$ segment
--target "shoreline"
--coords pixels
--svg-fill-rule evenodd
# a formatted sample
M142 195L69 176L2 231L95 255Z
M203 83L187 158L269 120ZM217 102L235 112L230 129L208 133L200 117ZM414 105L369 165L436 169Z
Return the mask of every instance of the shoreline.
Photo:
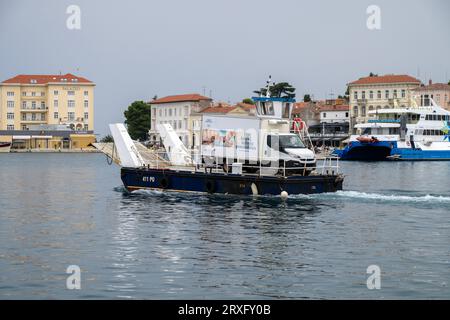
M1 152L0 154L3 153L7 154L10 153L100 153L102 152L96 149L63 149L59 150L49 149L24 149L22 150L11 150L8 152Z

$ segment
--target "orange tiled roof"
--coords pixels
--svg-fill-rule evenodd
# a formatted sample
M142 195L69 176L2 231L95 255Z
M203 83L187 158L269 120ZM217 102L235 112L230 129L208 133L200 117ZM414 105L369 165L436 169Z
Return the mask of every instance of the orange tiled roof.
M443 83L435 83L415 88L414 91L429 90L445 90L450 91L450 85Z
M212 100L211 98L197 94L193 93L195 94L190 94L174 95L168 96L151 101L148 103L153 104L171 103L178 102L194 101L207 100Z
M349 83L349 85L364 85L375 84L396 83L415 83L419 84L420 80L408 75L395 75L391 74L389 75L376 76L368 77L364 77L357 80Z
M249 104L241 102L239 103L238 103L235 105L244 109L244 110L248 112L253 110L256 109L256 105L253 104Z
M217 105L213 105L215 106L208 107L203 110L202 109L202 113L220 113L225 114L235 109L236 107L237 106L232 106L225 104L220 103Z
M321 105L317 107L318 111L349 111L349 105Z
M85 78L76 76L72 74L68 73L63 75L18 75L12 78L6 80L1 83L8 84L37 84L60 83L92 83L91 81Z

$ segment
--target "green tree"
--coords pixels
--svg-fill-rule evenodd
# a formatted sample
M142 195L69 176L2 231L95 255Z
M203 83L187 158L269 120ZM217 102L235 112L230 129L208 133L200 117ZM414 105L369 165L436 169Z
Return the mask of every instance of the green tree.
M108 134L109 135L104 136L100 141L102 143L107 143L114 142L113 138L112 136Z
M284 98L291 98L291 99L295 98L295 90L296 90L293 86L286 82L280 82L270 86L270 95L271 97ZM265 96L267 92L267 88L261 88L259 91L257 90L253 92L257 94Z
M128 127L128 131L132 139L137 140L146 140L148 131L150 128L151 117L150 110L150 105L142 101L134 101L128 108L124 113L125 118L126 118L125 122Z
M311 101L311 97L310 94L305 94L303 100L305 102L310 102Z
M448 85L450 85L450 81L449 79Z
M249 104L254 104L255 102L250 98L246 98L242 100L242 103Z

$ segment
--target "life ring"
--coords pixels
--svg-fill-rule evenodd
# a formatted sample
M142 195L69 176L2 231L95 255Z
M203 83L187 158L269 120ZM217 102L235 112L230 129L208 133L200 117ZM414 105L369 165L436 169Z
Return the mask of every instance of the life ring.
M293 121L293 131L296 132L301 132L304 128L304 121L300 118L294 118Z
M211 194L214 193L216 188L215 189L215 184L213 180L207 180L205 184L206 191Z
M163 177L160 181L160 187L163 189L167 189L169 185L169 181L167 177Z

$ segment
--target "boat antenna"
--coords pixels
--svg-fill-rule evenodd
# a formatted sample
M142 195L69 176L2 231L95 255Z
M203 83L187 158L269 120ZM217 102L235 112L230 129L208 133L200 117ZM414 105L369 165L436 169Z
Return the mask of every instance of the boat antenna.
M266 97L269 98L270 98L271 94L270 91L271 81L273 86L275 84L272 82L271 75L269 75L269 78L267 82L266 89Z

